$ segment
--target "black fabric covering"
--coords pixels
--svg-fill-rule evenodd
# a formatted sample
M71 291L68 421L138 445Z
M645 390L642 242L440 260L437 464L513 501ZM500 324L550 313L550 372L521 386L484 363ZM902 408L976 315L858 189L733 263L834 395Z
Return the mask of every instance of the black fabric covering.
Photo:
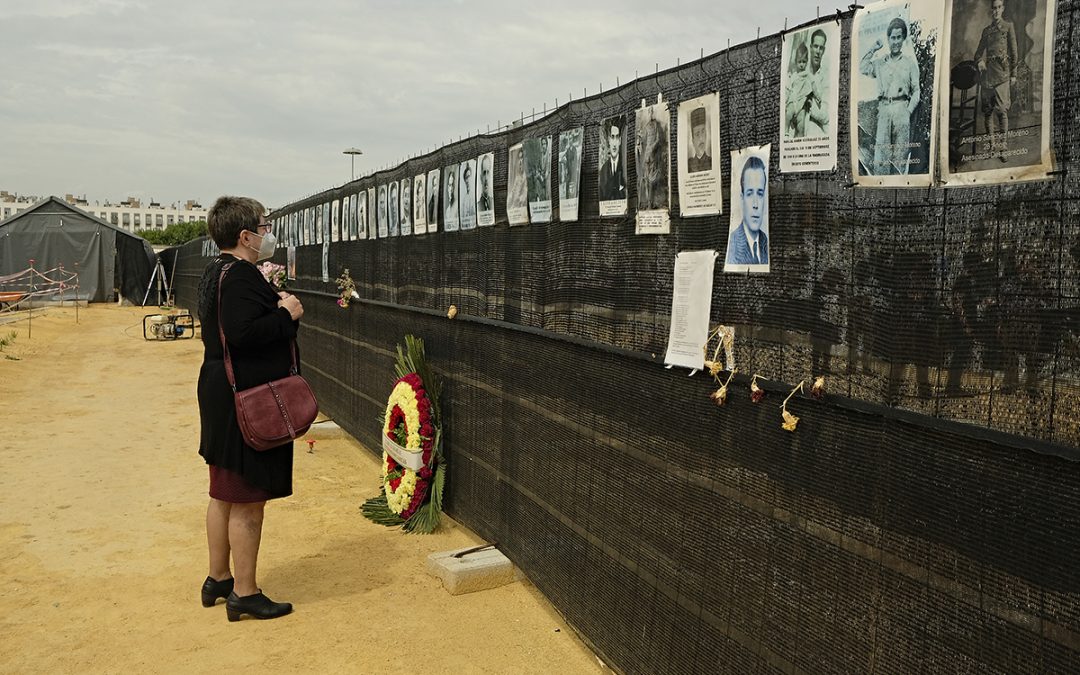
M780 35L766 38L567 106L525 128L455 143L394 169L290 205L275 216L494 150L497 225L472 231L330 245L330 279L348 267L364 300L338 309L334 285L321 283L321 246L300 247L294 289L304 302L305 372L327 413L370 448L378 448L378 424L392 380L393 348L408 332L424 337L432 365L447 378L443 403L450 464L446 511L506 552L604 658L620 671L640 673L873 672L1077 672L1080 668L1080 462L1077 310L1080 306L1077 127L1080 116L1080 7L1072 0L1058 2L1053 143L1060 173L1045 182L957 189L885 190L851 189L848 138L841 134L839 172L793 176L771 172L772 275L715 275L712 320L737 326L736 358L743 373L761 373L768 396L753 405L741 376L722 410L710 403L711 380L662 369L676 251L724 247L727 218L681 219L675 194L670 237L634 237L634 154L629 152L630 216L599 220L596 201L597 128L601 120L663 95L671 103L720 90L725 212L730 166L727 151L777 138ZM509 228L505 222L506 149L523 138L579 126L586 126L580 222ZM780 429L780 401L795 382L825 374L830 394L823 402L797 395L788 408L802 419L795 434ZM177 301L190 304L202 253L198 241L180 251ZM845 14L841 82L849 78L850 14ZM839 128L848 129L846 92L841 95ZM461 312L453 322L445 317L451 303Z
M201 431L199 453L207 462L240 475L250 484L276 497L292 495L293 442L259 452L244 443L237 420L232 389L228 381L218 327L218 278L224 264L233 263L221 284L221 326L230 347L229 352L237 388L241 390L288 376L292 364L291 344L296 336L296 327L287 310L277 307L278 296L253 265L225 253L206 268L201 280L200 296L195 310L200 320L204 355L198 382L198 395Z

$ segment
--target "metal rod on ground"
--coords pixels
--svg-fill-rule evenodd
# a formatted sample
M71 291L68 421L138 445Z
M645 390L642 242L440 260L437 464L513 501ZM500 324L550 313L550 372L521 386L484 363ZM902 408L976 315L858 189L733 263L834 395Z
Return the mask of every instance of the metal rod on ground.
M34 277L35 273L34 268L35 259L29 259L31 273L30 277L31 283L31 292L28 298L28 339L32 339L32 304L35 285Z
M75 280L75 299L76 319L77 325L79 322L79 296L78 269L79 263L75 262Z

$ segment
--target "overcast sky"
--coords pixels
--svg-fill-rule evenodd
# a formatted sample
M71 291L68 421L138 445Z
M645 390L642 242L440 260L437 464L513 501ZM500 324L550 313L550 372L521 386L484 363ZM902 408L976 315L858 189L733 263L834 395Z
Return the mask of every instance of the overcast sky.
M591 94L661 65L662 69L733 45L782 30L786 16L792 26L814 19L817 5L795 0L686 2L576 2L549 0L543 2L314 0L304 2L229 0L0 0L0 61L5 67L0 82L0 189L27 195L84 195L93 202L134 197L168 203L198 198L206 207L221 193L250 195L273 207L350 180L350 160L341 150L355 145L365 153L355 159L358 176L508 119L588 90Z

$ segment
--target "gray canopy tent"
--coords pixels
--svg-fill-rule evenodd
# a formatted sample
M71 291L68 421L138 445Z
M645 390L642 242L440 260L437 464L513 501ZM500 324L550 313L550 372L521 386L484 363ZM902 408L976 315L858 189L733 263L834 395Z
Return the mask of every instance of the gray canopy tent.
M68 273L78 271L78 298L91 302L115 301L117 288L123 298L136 305L141 305L155 270L156 258L151 246L145 239L120 229L54 196L50 196L0 223L0 279L16 275L29 268L31 259L35 260L34 268L43 271L62 267ZM74 297L73 290L67 289L67 299Z

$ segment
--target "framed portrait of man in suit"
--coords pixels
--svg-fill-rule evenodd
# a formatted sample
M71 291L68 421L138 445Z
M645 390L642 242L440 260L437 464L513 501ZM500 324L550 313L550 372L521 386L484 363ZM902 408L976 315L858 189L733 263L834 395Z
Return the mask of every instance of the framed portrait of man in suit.
M724 268L725 273L766 273L770 272L769 203L769 168L771 143L763 146L747 148L730 152L732 166L730 224Z
M619 115L604 120L599 128L598 191L600 216L623 216L627 209L626 151L626 140L627 124L625 115Z

